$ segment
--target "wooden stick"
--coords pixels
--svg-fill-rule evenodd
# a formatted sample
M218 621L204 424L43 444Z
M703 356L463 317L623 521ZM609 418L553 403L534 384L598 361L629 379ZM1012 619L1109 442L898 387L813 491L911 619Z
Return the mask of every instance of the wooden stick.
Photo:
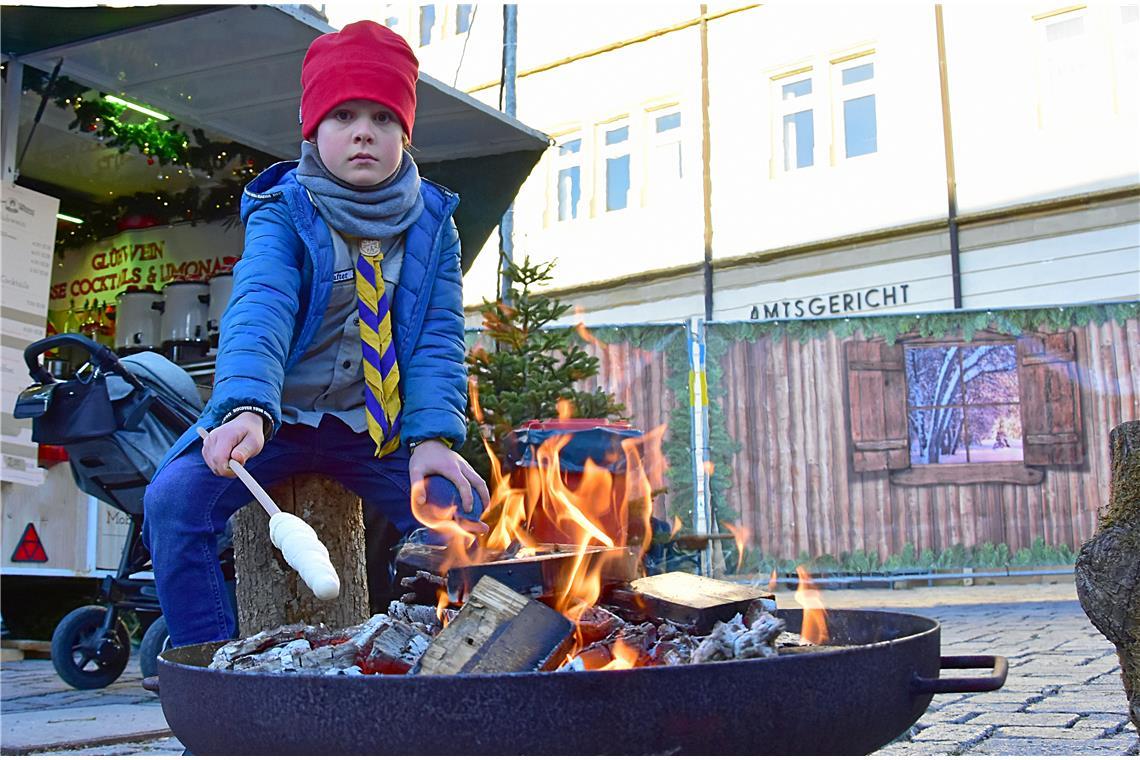
M242 464L231 458L228 464L242 482L250 491L258 502L271 517L281 511L269 495L246 470ZM198 427L197 432L204 442L209 434L203 427Z

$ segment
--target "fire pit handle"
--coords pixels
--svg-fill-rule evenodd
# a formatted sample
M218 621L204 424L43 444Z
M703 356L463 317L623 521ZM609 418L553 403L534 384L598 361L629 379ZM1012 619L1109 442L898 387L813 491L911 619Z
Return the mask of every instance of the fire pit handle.
M993 655L966 655L964 656L941 656L940 661L940 668L944 670L951 669L973 669L990 668L993 672L988 676L968 678L927 678L915 675L912 680L912 690L918 694L959 693L994 691L1004 685L1008 672L1008 662L1005 657Z

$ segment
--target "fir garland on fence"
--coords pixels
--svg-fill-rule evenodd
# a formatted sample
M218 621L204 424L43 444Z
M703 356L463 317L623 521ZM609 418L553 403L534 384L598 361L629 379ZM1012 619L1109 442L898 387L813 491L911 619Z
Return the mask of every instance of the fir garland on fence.
M108 203L97 204L84 210L84 225L60 225L56 241L58 249L81 245L108 237L119 231L119 222L125 216L148 217L151 222L161 225L187 221L192 223L225 219L228 227L235 223L242 186L275 160L271 156L231 141L210 140L201 129L193 129L188 136L177 122L167 127L153 117L139 123L123 120L128 107L105 100L104 93L96 93L64 77L58 77L48 92L49 76L28 66L24 70L23 87L49 99L59 108L73 111L74 118L67 128L77 132L93 134L109 148L115 148L121 154L132 150L146 157L148 164L178 165L191 174L196 170L209 181L228 168L230 174L211 188L192 187L180 193L144 192L119 197Z
M723 356L729 341L754 341L764 337L778 340L782 338L797 339L802 343L831 333L841 339L858 333L867 338L880 337L893 345L901 335L940 339L950 335L969 342L978 331L989 330L1013 336L1035 331L1057 332L1077 325L1094 323L1099 325L1111 320L1120 322L1140 315L1140 301L1047 308L963 311L811 320L778 320L759 322L714 323L708 326L709 364ZM712 334L723 340L714 342ZM721 353L714 354L714 344Z

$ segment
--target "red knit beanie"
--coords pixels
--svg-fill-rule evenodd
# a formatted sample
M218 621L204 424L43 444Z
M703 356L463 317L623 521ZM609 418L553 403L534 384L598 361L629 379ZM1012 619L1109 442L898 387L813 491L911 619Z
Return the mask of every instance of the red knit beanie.
M347 25L339 31L322 35L312 42L303 61L301 75L301 122L303 139L313 139L322 120L334 107L348 100L366 99L378 102L392 110L400 121L407 136L411 138L415 115L418 62L409 45L400 35L373 21L364 20Z

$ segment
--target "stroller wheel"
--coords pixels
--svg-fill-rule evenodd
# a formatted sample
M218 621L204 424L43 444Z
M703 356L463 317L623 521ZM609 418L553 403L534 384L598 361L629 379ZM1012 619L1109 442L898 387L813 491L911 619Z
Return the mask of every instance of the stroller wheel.
M103 606L89 605L74 610L63 618L54 631L51 644L52 663L60 678L77 689L95 689L104 687L115 681L125 669L130 656L130 636L123 622L116 618L114 635L102 630L107 611Z
M164 617L160 615L150 626L144 635L139 648L139 662L143 678L158 674L157 659L159 655L170 647L168 628Z

